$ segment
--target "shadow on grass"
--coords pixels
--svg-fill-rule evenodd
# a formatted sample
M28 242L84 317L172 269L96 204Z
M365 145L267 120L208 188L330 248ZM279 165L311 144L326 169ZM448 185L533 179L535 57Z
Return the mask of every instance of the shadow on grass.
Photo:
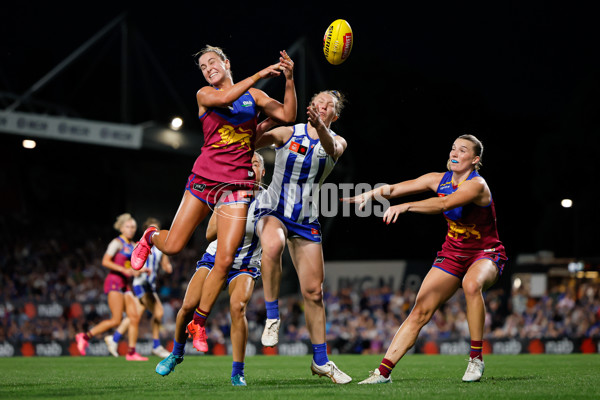
M514 381L529 381L538 380L542 377L533 375L534 376L515 376L493 377L483 377L482 382L492 381L491 382L497 381L499 382Z

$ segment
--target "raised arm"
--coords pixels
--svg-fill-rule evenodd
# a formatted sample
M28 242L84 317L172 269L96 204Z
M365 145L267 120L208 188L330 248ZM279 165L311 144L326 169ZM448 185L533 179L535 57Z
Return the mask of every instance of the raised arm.
M297 114L297 103L294 79L293 76L293 69L294 63L284 50L282 51L279 64L279 68L283 73L286 79L285 87L284 100L283 104L267 95L263 91L253 88L251 92L257 104L266 115L277 122L283 124L290 124L295 122Z
M314 106L309 106L307 109L308 120L311 125L315 127L321 143L326 153L336 160L343 154L347 146L346 140L340 136L334 136L324 124L317 110Z
M281 74L280 62L267 67L250 77L238 82L232 86L221 90L216 90L211 86L206 86L200 89L196 94L199 111L199 115L201 115L210 107L225 107L230 105L245 93L261 79L265 79L276 76Z

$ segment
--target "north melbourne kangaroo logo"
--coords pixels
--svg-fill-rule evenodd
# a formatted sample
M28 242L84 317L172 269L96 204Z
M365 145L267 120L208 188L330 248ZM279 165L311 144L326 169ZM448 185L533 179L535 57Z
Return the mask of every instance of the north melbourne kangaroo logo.
M252 130L248 129L237 128L237 131L233 126L225 125L219 129L219 133L222 139L211 146L214 147L224 147L230 145L239 144L238 149L244 149L247 151L251 151L251 145Z

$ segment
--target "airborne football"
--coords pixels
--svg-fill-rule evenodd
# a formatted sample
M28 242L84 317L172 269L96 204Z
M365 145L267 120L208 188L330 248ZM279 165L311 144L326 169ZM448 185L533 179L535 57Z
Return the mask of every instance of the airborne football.
M353 32L348 22L342 19L338 19L330 24L325 33L323 41L323 49L325 57L330 64L337 65L342 63L349 57L353 44Z

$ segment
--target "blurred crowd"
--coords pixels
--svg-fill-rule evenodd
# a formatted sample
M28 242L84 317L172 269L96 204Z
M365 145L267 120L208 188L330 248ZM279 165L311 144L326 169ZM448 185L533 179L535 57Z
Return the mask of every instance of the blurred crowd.
M14 235L10 241L0 243L0 340L72 340L77 332L87 329L106 317L106 297L103 292L103 282L107 272L101 265L101 259L108 242L101 234L80 233L74 225L72 232L80 240L74 241L60 241L61 235L24 236ZM600 338L600 283L570 279L552 285L544 296L534 298L527 295L522 288L508 293L501 288L493 288L485 294L486 310L485 339L587 337ZM381 353L390 343L398 327L407 316L415 302L416 292L407 289L394 291L387 287L357 291L347 287L337 291L325 290L324 298L327 315L327 339L332 350L344 353ZM164 324L162 335L165 341L173 338L175 317L200 253L190 248L171 258L174 270L171 275L159 275L158 288L165 307ZM420 333L422 339L469 339L464 298L460 289L433 317ZM282 341L309 340L304 320L302 300L300 294L283 296L280 300L282 323L280 337ZM229 335L230 322L227 296L223 295L210 317L209 336L215 342L225 342ZM259 280L247 312L251 341L260 341L265 315L261 284ZM56 318L32 317L26 308L32 304L60 304L64 309ZM140 338L150 338L149 314L140 323ZM82 305L82 315L73 313L72 303Z

